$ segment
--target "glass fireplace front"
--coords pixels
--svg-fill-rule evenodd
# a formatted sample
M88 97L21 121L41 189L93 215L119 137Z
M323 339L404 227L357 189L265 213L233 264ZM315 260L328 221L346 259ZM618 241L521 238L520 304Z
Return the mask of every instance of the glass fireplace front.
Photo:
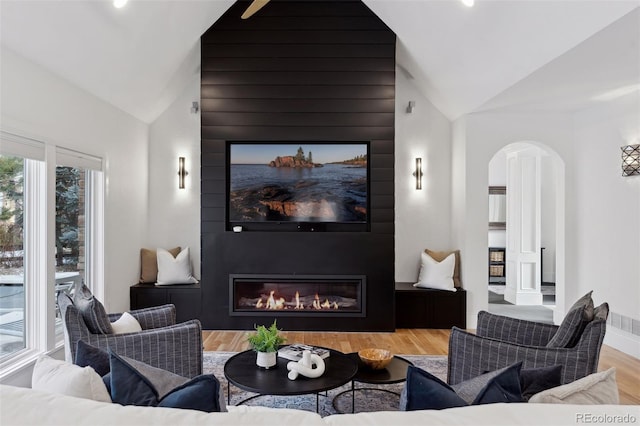
M234 274L229 277L230 312L231 316L256 315L262 315L270 311L276 311L280 314L300 316L317 315L346 316L365 317L366 276L342 275L338 276L330 275L310 276L288 275L240 275Z

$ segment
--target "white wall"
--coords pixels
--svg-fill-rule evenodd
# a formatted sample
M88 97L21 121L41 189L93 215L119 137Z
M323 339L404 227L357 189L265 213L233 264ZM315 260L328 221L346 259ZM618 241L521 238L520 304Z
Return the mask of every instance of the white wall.
M467 327L475 329L478 310L487 310L486 279L487 274L486 253L488 242L488 203L487 190L489 179L488 165L494 154L507 145L516 142L530 142L543 147L551 147L563 159L571 159L573 150L571 121L569 115L555 114L478 113L468 115L454 122L454 153L451 164L464 164L464 171L454 167L453 201L456 219L453 223L453 233L465 259L462 263L463 286L467 289ZM564 301L561 284L557 300L563 311ZM567 165L567 174L571 173L571 161ZM560 233L566 232L560 227L556 230ZM568 191L572 188L567 184Z
M104 294L99 295L109 312L120 312L129 309L129 288L134 282L139 273L139 248L146 235L148 174L147 165L147 125L118 109L102 101L10 50L2 46L1 57L0 127L6 131L104 158L105 174L105 207L104 212L105 258L105 283ZM4 383L25 386L30 385L31 371L29 367L8 378Z
M200 112L193 114L189 111L194 101L200 102L200 72L192 75L183 93L149 127L149 202L148 235L143 246L150 248L189 247L195 276L200 279L200 178L201 174L200 137ZM184 156L188 173L184 189L178 189L178 160L179 156Z
M568 299L575 298L593 289L595 301L607 301L613 313L639 320L640 292L640 177L621 177L621 146L640 142L640 95L635 92L630 95L575 115L575 156L576 162L575 179L576 183L575 200L576 244L573 287L567 289ZM608 327L605 342L640 358L640 338L621 331L619 327Z
M395 151L395 275L396 281L416 282L419 273L420 254L424 249L445 250L453 249L450 231L451 219L451 122L433 106L416 88L403 72L397 71L396 76ZM421 190L415 189L415 177L411 175L415 169L415 157L422 158L423 181ZM415 107L412 113L405 112L409 101L415 101Z
M542 258L543 263L542 282L550 282L555 283L555 274L556 260L555 256L556 250L556 219L555 215L556 209L555 201L556 197L556 172L553 158L544 152L541 161L541 247L544 247Z

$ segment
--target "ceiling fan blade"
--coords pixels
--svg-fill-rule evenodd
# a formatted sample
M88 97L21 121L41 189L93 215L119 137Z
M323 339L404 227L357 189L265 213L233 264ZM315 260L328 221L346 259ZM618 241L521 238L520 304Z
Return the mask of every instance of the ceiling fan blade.
M250 17L254 14L269 2L269 0L253 0L253 1L241 16L242 19L246 19Z

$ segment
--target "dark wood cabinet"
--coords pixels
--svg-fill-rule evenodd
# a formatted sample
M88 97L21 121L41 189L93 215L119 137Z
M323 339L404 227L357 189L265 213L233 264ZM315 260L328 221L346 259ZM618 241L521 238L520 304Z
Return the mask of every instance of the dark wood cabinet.
M162 305L170 303L176 305L176 320L178 323L193 319L200 319L201 307L201 291L200 284L179 285L157 286L153 284L137 284L130 287L130 305L132 310Z
M466 291L460 288L455 292L443 290L438 290L413 287L413 283L403 282L396 282L395 286L396 328L425 328L448 329L455 326L466 329Z

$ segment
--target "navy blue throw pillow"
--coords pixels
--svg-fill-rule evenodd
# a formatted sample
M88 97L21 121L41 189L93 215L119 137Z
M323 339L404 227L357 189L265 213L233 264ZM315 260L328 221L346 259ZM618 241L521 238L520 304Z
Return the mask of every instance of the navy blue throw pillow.
M151 381L130 363L110 350L111 384L111 395L112 401L123 405L154 406L200 410L207 412L216 412L221 411L220 400L220 386L218 380L212 375L201 375L192 379L170 391L160 398L158 391ZM167 377L176 375L167 372Z
M441 380L429 373L419 368L412 366L408 366L406 383L401 395L400 404L400 410L407 411L433 409L442 409L469 405L461 398L460 398L452 388Z
M111 371L110 375L111 387L111 397L113 402L123 405L150 406L156 406L158 402L158 395L153 385L131 365L115 353L109 350Z
M109 355L105 350L98 348L79 340L76 350L75 360L75 364L81 367L91 366L101 377L108 374L110 370L110 364Z
M218 380L212 375L200 375L181 386L173 390L159 401L158 407L186 408L208 412L216 412L221 411L219 404L218 406L220 388Z
M464 406L503 402L523 402L520 386L520 373L522 362L520 362L486 375L463 382L452 387L431 374L414 366L410 366L407 371L407 377L400 401L400 410L408 411L413 410L441 409Z
M561 385L562 371L563 365L556 365L547 367L527 369L522 369L520 373L520 381L523 398L528 401L530 397L535 394Z

